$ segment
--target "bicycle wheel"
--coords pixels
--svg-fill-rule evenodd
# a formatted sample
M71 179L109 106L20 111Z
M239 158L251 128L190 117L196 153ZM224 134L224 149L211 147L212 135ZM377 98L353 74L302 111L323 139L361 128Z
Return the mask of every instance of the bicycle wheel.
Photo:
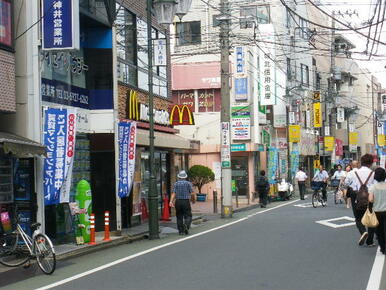
M28 249L24 244L24 241L19 241L19 235L16 233L12 233L10 234L6 234L0 237L0 264L9 267L17 267L24 264L29 260L30 256Z
M49 275L53 273L55 271L56 265L56 257L54 249L51 241L46 235L42 234L39 234L35 236L34 241L35 252L38 264L41 269L44 273Z
M312 196L312 204L315 209L318 205L319 201L318 197L319 195L317 191L315 191Z
M320 192L319 195L319 201L323 208L324 207L326 206L326 202L323 198L322 194Z

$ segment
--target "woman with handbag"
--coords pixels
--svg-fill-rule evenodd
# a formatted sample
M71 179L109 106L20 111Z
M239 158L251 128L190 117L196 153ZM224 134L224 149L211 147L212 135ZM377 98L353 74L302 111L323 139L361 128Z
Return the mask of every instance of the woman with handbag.
M372 203L372 208L376 215L377 219L379 223L378 227L376 229L376 233L381 252L385 255L386 239L386 183L385 181L386 177L386 173L385 169L381 168L376 168L374 175L374 179L378 182L369 188L369 203Z

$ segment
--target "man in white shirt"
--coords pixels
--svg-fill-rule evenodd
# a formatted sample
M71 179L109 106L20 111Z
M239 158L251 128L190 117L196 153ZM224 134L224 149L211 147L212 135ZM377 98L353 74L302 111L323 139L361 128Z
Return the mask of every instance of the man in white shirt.
M374 174L370 168L373 163L373 156L369 154L366 154L361 157L361 165L360 169L355 170L355 168L347 174L345 181L345 185L351 188L350 192L350 196L352 201L352 208L354 216L356 221L356 225L361 235L361 236L358 242L359 245L363 245L366 241L367 246L373 246L374 244L373 240L374 234L374 228L368 228L368 231L366 231L366 227L360 222L366 210L358 210L356 196L361 184L356 174L358 175L363 184L368 180L367 184L366 184L368 188L374 184Z
M308 178L306 174L301 167L296 174L295 178L298 182L300 198L302 200L304 200L305 190L306 192L306 187L305 182L307 178Z
M313 181L318 182L321 184L323 199L327 205L327 193L326 189L327 183L329 176L326 170L325 171L323 165L320 165L319 170L318 170L313 178Z

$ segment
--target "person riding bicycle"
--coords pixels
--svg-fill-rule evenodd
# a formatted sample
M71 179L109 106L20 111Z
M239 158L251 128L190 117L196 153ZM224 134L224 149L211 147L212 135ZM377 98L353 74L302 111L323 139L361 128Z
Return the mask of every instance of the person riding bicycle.
M334 173L331 179L331 186L334 187L339 187L340 184L342 179L346 177L345 171L341 170L343 169L341 165L339 165L338 164L337 169Z
M312 180L317 183L319 188L321 188L323 196L323 199L326 203L327 201L327 192L326 190L327 182L329 178L329 176L326 170L325 171L323 165L321 165L320 164L319 169L315 174L315 175Z

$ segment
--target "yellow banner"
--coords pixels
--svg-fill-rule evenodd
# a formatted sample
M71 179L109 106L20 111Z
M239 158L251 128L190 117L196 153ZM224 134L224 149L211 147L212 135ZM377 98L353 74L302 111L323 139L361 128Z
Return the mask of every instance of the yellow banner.
M379 135L378 136L378 145L380 146L384 146L386 145L385 143L385 139L386 135L381 134Z
M322 114L321 103L318 102L313 104L314 116L314 127L317 128L321 128L322 126Z
M300 132L301 128L300 125L289 125L289 142L295 143L299 143L300 142L301 130Z
M349 145L357 145L358 143L358 133L356 132L350 132L349 135Z
M325 151L333 151L335 148L335 138L333 137L328 136L324 137L324 143Z
M316 160L314 160L314 168L316 169L320 167L320 160L318 159Z

